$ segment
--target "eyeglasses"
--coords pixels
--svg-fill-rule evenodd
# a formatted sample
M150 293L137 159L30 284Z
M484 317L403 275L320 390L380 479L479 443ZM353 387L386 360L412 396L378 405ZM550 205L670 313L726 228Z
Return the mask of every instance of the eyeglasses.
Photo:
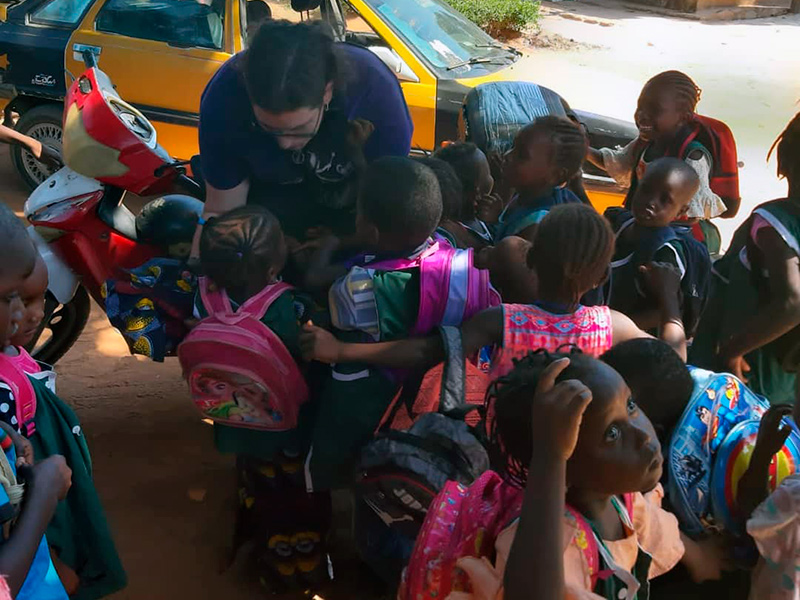
M316 136L319 130L324 114L327 110L327 106L321 106L319 109L315 124L312 130L307 132L289 131L285 131L275 130L267 127L257 119L253 119L252 124L255 128L276 138L286 138L307 139L311 139Z

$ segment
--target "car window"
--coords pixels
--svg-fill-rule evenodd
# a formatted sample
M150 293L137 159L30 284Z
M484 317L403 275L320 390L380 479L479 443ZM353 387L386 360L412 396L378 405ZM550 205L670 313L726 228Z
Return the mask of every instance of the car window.
M51 25L74 26L79 22L84 12L88 6L93 0L52 0L33 12L30 17L32 22L39 24Z
M99 12L95 24L97 30L139 39L164 42L177 47L196 47L222 50L224 37L224 0L109 0Z
M366 4L381 17L384 22L416 49L441 76L462 75L473 70L482 70L488 65L498 66L513 60L515 53L505 48L460 13L456 11L442 0L365 0Z
M298 12L293 9L288 1L281 1L271 0L267 2L270 6L273 19L279 19L288 20L292 22L298 22L310 20L321 20L321 9L317 8L311 11Z

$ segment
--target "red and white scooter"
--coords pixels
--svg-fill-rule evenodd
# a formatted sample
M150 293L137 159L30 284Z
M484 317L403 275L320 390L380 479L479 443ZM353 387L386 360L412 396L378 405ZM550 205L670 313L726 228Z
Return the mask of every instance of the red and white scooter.
M200 185L185 175L185 163L174 161L157 142L156 130L141 113L118 96L109 78L97 66L95 56L88 52L83 55L87 70L73 82L67 94L64 107L62 151L65 166L37 187L25 203L24 212L30 223L29 233L47 264L50 279L43 325L29 348L37 359L52 364L64 355L78 338L86 323L90 312L90 296L103 307L102 287L105 281L116 276L122 270L137 267L153 257L167 255L167 249L176 244L190 244L202 206ZM136 217L123 203L128 192L147 198L155 196Z

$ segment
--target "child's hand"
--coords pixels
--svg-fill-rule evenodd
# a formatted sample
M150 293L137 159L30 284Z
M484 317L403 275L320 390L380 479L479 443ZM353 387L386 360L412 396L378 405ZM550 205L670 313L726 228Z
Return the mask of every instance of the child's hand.
M364 146L374 131L375 127L373 123L364 119L358 118L349 122L349 128L347 136L348 142L352 145L360 148Z
M71 486L72 471L67 465L65 458L60 455L54 455L35 465L31 470L32 481L31 484L33 489L41 489L55 493L58 500L60 501L65 499Z
M475 212L478 219L487 223L492 224L497 223L504 208L504 204L502 198L496 194L492 194L481 197L476 203Z
M760 457L769 462L775 454L781 450L792 431L792 427L787 424L782 426L782 419L792 413L792 406L786 404L772 406L762 417L759 428L756 443L753 451L752 460Z
M649 291L652 295L660 299L679 293L681 282L681 275L679 270L673 265L668 263L652 262L639 267L639 272L645 285L645 289Z
M729 357L722 354L721 359L723 370L732 374L744 383L748 384L748 379L746 375L751 369L748 363L742 355Z
M692 540L681 534L685 549L685 553L682 562L686 567L693 581L698 584L702 582L721 579L723 572L733 570L729 545L723 536L717 535L698 541Z
M300 348L304 359L308 361L315 360L323 363L332 364L338 362L339 356L340 342L328 331L316 326L309 320L303 327L299 340Z
M572 454L575 448L584 411L592 399L592 392L581 381L569 380L556 383L558 376L570 365L569 358L563 358L547 366L540 379L534 397L532 415L533 441L538 444L541 439L547 444L546 449L556 452L558 457L566 461ZM540 449L536 447L534 454Z
M17 459L16 464L17 467L24 466L33 466L35 463L35 459L33 447L29 440L18 433L16 429L4 422L0 422L0 427L2 427L10 437L14 445Z

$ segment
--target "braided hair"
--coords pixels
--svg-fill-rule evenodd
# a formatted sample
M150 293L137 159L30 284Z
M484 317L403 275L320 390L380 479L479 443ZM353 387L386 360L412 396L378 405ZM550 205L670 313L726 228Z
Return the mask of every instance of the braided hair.
M545 350L538 350L514 361L514 369L490 385L483 410L489 424L487 447L492 467L508 482L521 488L525 486L528 466L532 459L531 418L532 404L541 375L550 364L564 357L570 357L570 364L559 376L557 381L582 378L591 366L592 359L576 348L565 347L562 352L551 353Z
M223 289L237 302L243 302L266 287L283 267L286 257L286 248L284 236L277 218L269 211L262 207L251 205L235 209L218 217L209 219L203 228L200 243L200 260L202 271L214 284Z
M768 161L774 151L776 151L778 164L777 169L777 173L779 177L800 179L800 112L792 120L778 137L771 148L768 155Z
M671 70L660 73L648 80L642 90L642 96L648 93L657 93L666 90L674 91L676 101L679 107L690 113L694 113L701 97L702 91L690 77L684 73L676 70Z
M576 305L584 294L602 283L607 276L610 263L614 251L615 237L609 223L591 207L575 203L556 206L552 208L538 226L537 231L527 258L528 266L536 272L541 290L548 290L550 294Z
M547 136L551 143L551 154L549 158L555 167L564 169L566 173L563 183L571 180L580 170L586 157L589 141L581 126L569 119L555 116L546 116L538 118L532 123L523 128L517 136L530 139L536 135Z

